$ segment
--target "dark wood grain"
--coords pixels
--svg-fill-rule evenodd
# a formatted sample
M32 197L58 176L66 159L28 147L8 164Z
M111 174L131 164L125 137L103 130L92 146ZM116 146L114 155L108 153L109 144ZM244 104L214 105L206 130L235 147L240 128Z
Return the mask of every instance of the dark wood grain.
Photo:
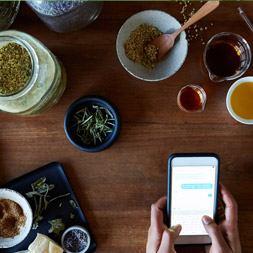
M215 152L221 157L221 180L230 190L238 202L239 210L239 227L243 252L253 252L252 238L253 230L253 127L238 123L228 113L225 103L226 94L232 82L212 83L204 72L201 66L201 59L204 47L199 39L191 41L186 61L177 73L164 81L152 83L141 81L128 74L121 65L116 55L115 44L118 31L126 19L137 12L148 9L154 9L166 11L182 22L181 5L177 2L105 2L102 13L96 21L86 28L69 34L58 34L48 29L22 1L20 12L11 28L27 32L42 41L65 65L68 76L67 88L60 102L49 111L41 116L29 118L0 113L0 156L1 172L0 183L4 183L51 161L60 161L77 196L98 243L98 252L144 252L150 219L150 205L167 192L167 160L169 155L175 152ZM122 128L120 136L116 143L108 149L99 153L88 153L80 151L70 144L64 133L63 124L64 115L70 104L80 97L91 94L103 96L111 100L119 109L122 119ZM241 6L253 22L253 2L222 2L218 9L199 22L203 27L207 26L208 30L202 33L205 42L215 34L224 31L234 32L243 36L253 48L253 34L238 14L237 7ZM176 96L181 87L191 83L199 84L206 90L208 98L204 112L199 114L188 114L179 110L176 103ZM177 252L203 252L203 247L179 247ZM244 76L253 76L252 64ZM203 3L191 2L197 9Z

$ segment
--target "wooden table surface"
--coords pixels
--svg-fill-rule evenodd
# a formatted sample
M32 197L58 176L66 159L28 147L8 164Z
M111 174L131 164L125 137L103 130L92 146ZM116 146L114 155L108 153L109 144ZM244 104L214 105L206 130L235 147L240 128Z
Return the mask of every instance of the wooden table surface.
M52 161L57 161L61 163L78 198L80 204L95 236L98 246L97 252L144 252L150 220L150 205L167 192L167 159L173 152L215 152L221 157L221 181L232 193L238 202L239 210L239 228L243 252L253 252L252 238L253 232L253 199L252 195L253 175L253 127L236 122L228 113L225 102L226 94L233 81L228 81L221 83L212 83L202 69L200 63L204 47L200 39L191 40L187 57L180 70L173 76L163 81L152 83L138 80L125 71L118 60L115 48L116 36L121 26L128 17L142 10L153 9L166 11L183 23L183 17L181 11L183 5L178 2L105 2L102 13L96 21L86 28L69 34L59 34L48 29L23 1L20 11L11 28L23 31L34 36L44 43L63 63L66 67L68 78L66 91L58 104L45 114L32 118L0 113L0 156L1 172L0 183L4 183ZM97 153L86 153L75 148L66 138L63 127L64 115L70 104L80 97L93 94L103 96L112 101L119 109L122 119L122 127L120 136L116 143L107 150ZM253 22L253 2L222 2L219 8L198 23L201 27L209 27L202 34L205 43L216 33L227 31L238 33L244 37L253 49L253 34L239 15L237 7L241 6ZM179 110L176 103L176 96L181 87L191 83L201 85L207 92L207 103L204 112L197 114L188 114ZM179 247L177 252L203 252L203 247ZM199 8L203 3L193 1L190 8ZM253 76L252 64L244 76Z

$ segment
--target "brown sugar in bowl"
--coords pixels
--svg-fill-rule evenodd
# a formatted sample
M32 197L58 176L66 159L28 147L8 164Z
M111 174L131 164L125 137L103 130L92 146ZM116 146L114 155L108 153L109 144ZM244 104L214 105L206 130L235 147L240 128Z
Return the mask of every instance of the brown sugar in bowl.
M9 248L14 246L23 241L29 233L31 229L33 216L31 207L26 198L19 193L11 189L1 188L0 191L0 231L1 229L0 236L0 248Z

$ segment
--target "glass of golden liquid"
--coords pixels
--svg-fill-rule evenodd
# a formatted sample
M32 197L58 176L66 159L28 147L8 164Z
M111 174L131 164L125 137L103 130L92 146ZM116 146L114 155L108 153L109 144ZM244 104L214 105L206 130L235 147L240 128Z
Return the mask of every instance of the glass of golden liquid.
M227 108L231 116L236 120L241 123L249 125L253 125L253 76L247 76L249 77L244 77L238 80L234 83L232 85L229 89L228 94L227 92L226 102Z
M238 78L245 73L250 65L251 61L251 50L247 42L244 38L237 34L229 32L223 32L218 34L217 34L210 39L206 45L203 55L203 61L209 75L209 78L214 82L221 82L227 80L232 80Z
M190 84L183 87L179 92L177 98L177 103L179 108L183 111L192 113L193 112L202 112L204 109L206 102L207 99L206 94L203 88L197 85Z

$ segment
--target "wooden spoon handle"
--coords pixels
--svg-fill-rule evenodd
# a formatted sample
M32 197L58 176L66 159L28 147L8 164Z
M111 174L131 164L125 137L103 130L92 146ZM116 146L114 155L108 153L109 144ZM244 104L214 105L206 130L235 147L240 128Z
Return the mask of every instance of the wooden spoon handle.
M207 15L219 6L219 1L209 1L203 5L186 23L178 30L174 33L173 34L174 38L176 38L178 34L179 34L184 30L199 20Z

